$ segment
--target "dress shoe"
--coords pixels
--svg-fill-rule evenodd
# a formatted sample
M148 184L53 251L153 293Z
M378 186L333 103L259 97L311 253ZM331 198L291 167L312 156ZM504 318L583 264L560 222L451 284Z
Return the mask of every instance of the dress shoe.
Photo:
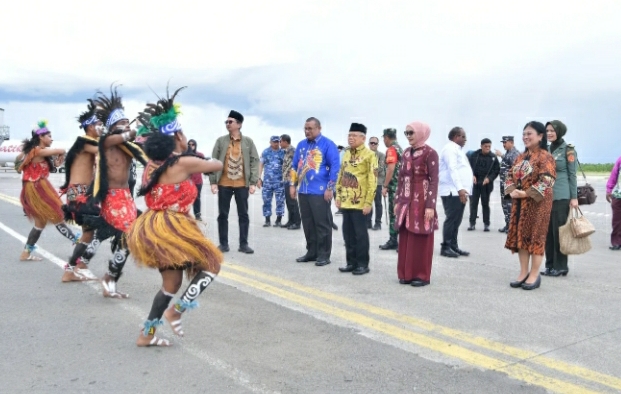
M281 225L282 228L287 228L291 226L292 224L291 222L287 222L287 223Z
M238 251L247 254L253 254L254 252L253 248L252 250L248 245L243 245L239 247Z
M356 267L352 272L353 275L361 275L366 274L370 272L370 269L366 267Z
M442 248L441 252L441 256L453 258L455 258L459 257L459 254L452 249L450 248Z
M334 223L332 223L332 226L333 230L338 230L338 226Z
M299 224L293 224L286 229L290 230L297 230L301 228Z
M546 268L545 270L540 272L540 274L544 276L548 276L550 273L552 269L550 268Z
M466 229L469 231L473 231L475 230L475 226L476 225L472 224Z
M372 230L377 231L377 230L381 230L381 224L379 223L375 223L375 224L372 228Z
M372 223L370 222L368 222L367 225L367 229L372 229L373 227Z
M339 271L345 273L354 271L355 268L356 267L352 265L348 265L344 267L339 267Z
M332 262L329 260L320 260L315 263L316 266L324 266L329 264Z
M310 262L318 260L317 259L317 257L310 256L308 255L303 255L305 256L298 257L296 260L296 262L302 263L306 262Z
M404 279L400 279L399 282L400 284L404 285L408 285L412 283L412 280L408 280L410 281Z
M508 233L508 227L506 226L500 229L497 230L501 233Z
M471 253L463 250L462 250L456 246L452 246L450 249L456 253L461 256L469 256L470 254Z
M510 282L510 287L514 288L518 288L522 286L526 281L528 277L528 275L526 275L526 277L522 280L520 281L516 281Z
M611 250L618 251L616 250L621 250L621 245L612 245L614 246L610 246L609 249Z
M281 222L277 220L274 224L273 227L282 227L282 223Z
M537 279L534 283L530 284L529 284L526 282L523 283L521 287L522 287L523 290L532 290L540 287L541 281L541 277L542 276L538 275Z
M485 225L484 228L484 232L489 232L490 230L489 225Z
M429 283L429 282L421 280L414 280L411 282L411 286L416 287L422 287L430 284Z
M390 238L385 244L379 246L380 249L383 250L389 250L398 249L398 243L394 238Z
M229 252L230 250L229 246L227 245L219 245L218 248L221 252Z

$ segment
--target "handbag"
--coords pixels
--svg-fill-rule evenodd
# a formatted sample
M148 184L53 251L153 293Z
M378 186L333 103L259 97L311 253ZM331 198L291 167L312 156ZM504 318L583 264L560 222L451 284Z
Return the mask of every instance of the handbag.
M594 189L588 182L584 172L578 159L577 162L585 182L585 185L577 187L577 197L579 205L588 205L593 204L596 200L597 196Z
M591 242L589 237L577 238L574 237L572 232L571 225L571 212L565 225L559 227L559 236L560 250L562 254L569 255L575 255L584 254L592 248Z
M574 208L570 210L569 219L573 236L576 238L582 238L587 237L595 232L595 228L586 218L580 209L581 208Z

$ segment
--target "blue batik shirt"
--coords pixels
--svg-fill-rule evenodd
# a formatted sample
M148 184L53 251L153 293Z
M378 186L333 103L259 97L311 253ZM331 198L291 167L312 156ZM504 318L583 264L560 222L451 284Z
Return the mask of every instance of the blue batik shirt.
M291 185L296 185L299 193L304 194L319 195L323 195L327 189L334 189L340 168L340 161L338 149L335 143L323 135L319 135L314 141L304 140L298 144L293 160L293 164L291 174Z
M261 156L260 161L263 165L264 176L263 177L263 183L281 183L283 180L282 174L282 170L285 153L285 151L281 149L275 150L271 148L267 148L262 152Z

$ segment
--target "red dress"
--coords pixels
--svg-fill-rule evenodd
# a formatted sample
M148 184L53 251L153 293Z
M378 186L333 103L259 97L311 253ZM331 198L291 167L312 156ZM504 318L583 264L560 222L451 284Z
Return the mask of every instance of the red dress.
M438 229L438 221L436 207L438 195L439 173L439 158L437 152L427 145L417 149L409 148L405 150L402 156L398 177L398 185L395 198L396 214L395 226L399 233L398 265L397 269L399 279L409 281L417 279L429 283L430 279L434 246L434 231ZM425 221L425 209L434 209L434 219Z

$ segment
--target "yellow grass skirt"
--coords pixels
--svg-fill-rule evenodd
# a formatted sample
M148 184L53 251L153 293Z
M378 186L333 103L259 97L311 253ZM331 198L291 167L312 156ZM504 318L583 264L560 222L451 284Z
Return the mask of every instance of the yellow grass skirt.
M28 181L23 181L23 185L20 197L21 203L27 216L31 220L37 220L45 221L45 223L58 224L64 221L64 214L62 210L62 202L56 190L53 186L47 179L43 178L34 182Z
M134 222L127 235L128 248L138 264L162 270L171 269L188 269L188 275L203 270L218 274L224 256L217 247L203 235L195 220L186 214L165 210L148 210L138 217Z

